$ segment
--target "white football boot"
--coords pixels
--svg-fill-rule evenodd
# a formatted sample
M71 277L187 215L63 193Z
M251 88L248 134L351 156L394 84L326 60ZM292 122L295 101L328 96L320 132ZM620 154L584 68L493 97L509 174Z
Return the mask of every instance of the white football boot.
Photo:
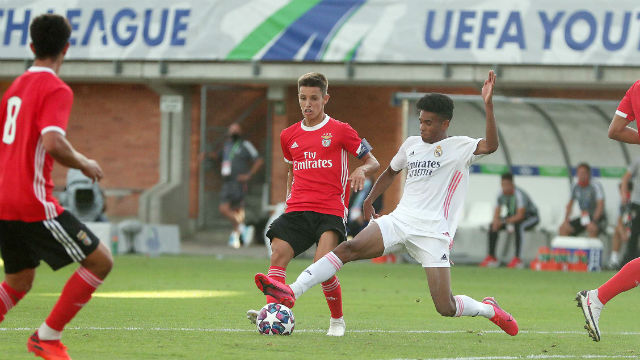
M584 290L577 293L576 299L580 308L581 308L587 324L584 327L587 331L590 337L595 341L600 341L599 319L603 306L597 296L597 290Z
M346 325L343 317L337 319L331 318L330 319L330 326L326 335L329 336L344 336L345 331L346 329Z
M247 316L247 317L252 324L257 324L257 319L259 312L259 311L251 309L252 310L248 310L246 314Z

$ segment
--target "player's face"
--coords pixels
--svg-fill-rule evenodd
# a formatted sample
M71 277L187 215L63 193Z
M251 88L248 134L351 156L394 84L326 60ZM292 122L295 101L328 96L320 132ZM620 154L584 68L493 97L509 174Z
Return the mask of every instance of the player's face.
M434 143L441 140L446 137L446 131L449 125L449 120L442 120L437 114L422 110L421 109L419 118L420 126L420 134L423 141L429 143Z
M590 175L588 170L583 166L577 168L576 173L576 175L579 183L582 184L587 184L589 183Z
M501 181L501 185L503 193L503 194L508 195L513 195L514 193L514 185L512 181L505 179Z
M299 89L299 103L303 116L308 120L318 120L324 113L324 105L329 101L329 94L323 95L320 87L313 87L301 86Z

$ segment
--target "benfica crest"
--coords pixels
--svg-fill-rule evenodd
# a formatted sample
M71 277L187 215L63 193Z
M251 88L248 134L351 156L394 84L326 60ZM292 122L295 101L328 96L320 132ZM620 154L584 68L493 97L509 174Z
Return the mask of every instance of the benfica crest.
M330 133L323 133L325 134L321 135L322 139L322 144L325 148L326 147L330 146L331 142L332 134Z

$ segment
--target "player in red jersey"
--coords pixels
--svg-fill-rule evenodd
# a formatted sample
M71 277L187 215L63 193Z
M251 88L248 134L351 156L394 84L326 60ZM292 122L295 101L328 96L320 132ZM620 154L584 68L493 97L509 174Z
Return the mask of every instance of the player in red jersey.
M371 147L349 124L338 121L325 114L324 107L329 99L327 78L320 73L307 73L298 79L299 102L304 119L281 132L281 145L285 160L289 166L287 185L286 212L273 222L266 235L271 239L272 256L268 276L284 284L286 275L286 267L291 259L317 244L314 261L318 260L346 239L346 220L349 198L348 182L355 191L362 190L367 176L378 170L380 164L371 153ZM321 284L331 313L330 326L327 335L343 337L345 330L342 308L341 290L338 278L334 276ZM349 175L348 158L349 153L365 162ZM258 312L250 309L246 314L254 324ZM276 302L274 298L267 296L267 303Z
M0 107L0 244L6 279L0 284L0 323L6 314L32 287L36 268L43 259L54 271L76 261L81 264L68 281L52 311L36 332L28 339L27 346L29 352L46 359L70 359L65 347L60 341L63 328L91 298L92 294L111 270L113 261L110 252L87 227L60 206L52 194L53 185L51 174L54 160L65 166L79 169L96 182L104 176L98 163L77 152L64 137L73 100L73 92L57 75L69 46L71 27L66 19L59 15L45 14L35 18L30 26L31 48L35 55L34 65L14 81L4 95Z
M599 318L605 304L614 297L621 293L629 290L640 285L640 258L637 253L637 241L628 241L626 254L623 263L627 263L613 277L596 289L579 291L576 298L578 305L582 310L586 321L585 329L594 341L600 341ZM608 133L609 138L626 143L640 145L639 131L628 126L628 124L636 119L636 114L640 114L640 79L630 87L621 101L611 122ZM632 224L632 232L630 239L637 239Z

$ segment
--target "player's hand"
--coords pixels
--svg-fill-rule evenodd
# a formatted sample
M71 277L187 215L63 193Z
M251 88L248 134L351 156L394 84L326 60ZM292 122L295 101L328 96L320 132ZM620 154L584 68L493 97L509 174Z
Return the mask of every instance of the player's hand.
M484 81L484 84L482 88L482 97L484 101L485 104L490 104L492 103L492 99L494 88L494 87L496 80L496 75L494 71L490 69L487 80Z
M240 182L248 182L251 177L250 174L239 174L236 179Z
M84 175L90 178L94 182L100 181L103 177L103 172L101 168L98 163L94 160L88 158L86 163L81 170Z
M498 220L494 220L491 225L491 228L493 232L497 232L501 225L501 222Z
M380 217L380 215L376 214L373 205L372 206L372 201L365 199L363 206L364 219L368 220L375 219Z
M352 189L357 192L363 189L365 184L366 178L364 171L360 168L356 168L352 173L348 180L351 182L351 189Z

